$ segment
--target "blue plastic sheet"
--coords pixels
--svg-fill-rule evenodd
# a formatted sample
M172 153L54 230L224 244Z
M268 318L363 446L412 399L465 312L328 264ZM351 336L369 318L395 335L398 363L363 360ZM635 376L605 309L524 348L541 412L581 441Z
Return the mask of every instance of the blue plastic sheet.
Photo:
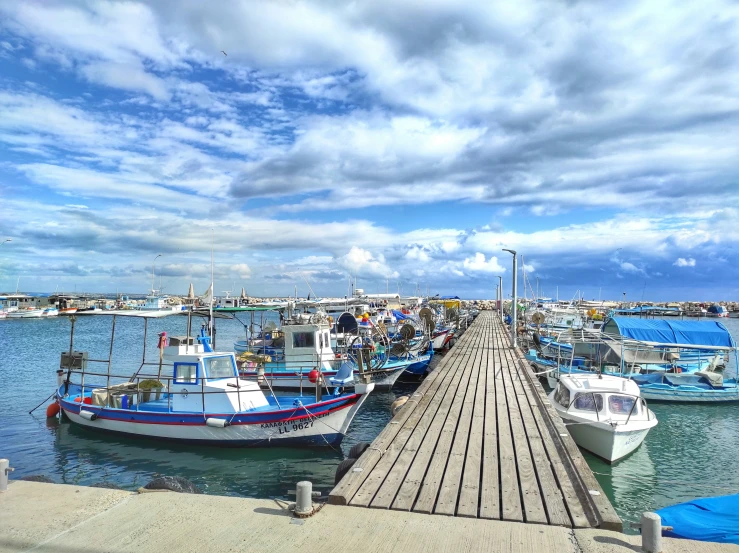
M717 321L681 321L641 319L622 317L611 317L604 326L603 332L645 342L651 342L663 344L684 344L700 346L735 347L735 343L729 332L723 324Z
M661 516L663 526L672 526L674 531L664 532L664 536L712 542L739 544L739 494L699 499L658 510L656 513Z

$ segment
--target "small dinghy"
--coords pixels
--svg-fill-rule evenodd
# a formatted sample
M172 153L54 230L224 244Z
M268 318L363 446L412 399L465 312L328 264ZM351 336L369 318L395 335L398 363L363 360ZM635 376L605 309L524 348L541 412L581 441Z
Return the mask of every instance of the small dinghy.
M557 386L549 396L550 401L559 415L564 421L572 437L580 447L611 463L618 461L636 450L646 437L650 429L657 425L658 421L653 412L648 409L646 401L640 397L639 387L633 381L619 377L595 373L587 375L583 374L562 375Z

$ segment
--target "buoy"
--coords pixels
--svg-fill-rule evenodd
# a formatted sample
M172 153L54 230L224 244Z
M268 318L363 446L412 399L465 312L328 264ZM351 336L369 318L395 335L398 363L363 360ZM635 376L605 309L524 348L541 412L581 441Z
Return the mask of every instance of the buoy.
M91 405L92 403L92 397L90 396L86 396L85 398L84 396L83 403L86 404Z
M318 380L320 375L318 370L314 368L309 372L308 377L310 383L315 384Z
M58 403L54 402L47 407L46 414L47 418L49 418L56 417L59 413L61 409Z

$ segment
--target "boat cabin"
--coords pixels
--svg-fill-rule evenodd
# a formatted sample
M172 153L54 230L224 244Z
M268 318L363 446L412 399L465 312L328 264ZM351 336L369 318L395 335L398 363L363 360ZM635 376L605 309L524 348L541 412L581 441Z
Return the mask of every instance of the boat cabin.
M626 418L631 415L632 419L646 415L647 411L646 401L640 398L640 393L637 384L631 380L616 377L606 376L599 378L595 375L578 376L561 377L553 397L558 406L569 413L586 417L595 415L600 419Z
M322 363L329 363L335 359L335 355L331 345L330 328L328 324L321 323L299 324L284 325L282 329L285 340L285 362L297 362L304 363L318 361Z
M234 353L204 352L201 344L194 345L186 342L164 347L164 359L173 362L171 389L173 393L171 399L171 410L177 412L233 413L246 411L268 406L268 401L256 382L249 382L239 379Z
M0 295L0 311L8 311L6 312L16 311L20 309L37 308L39 304L38 298L24 294L8 294L6 295Z

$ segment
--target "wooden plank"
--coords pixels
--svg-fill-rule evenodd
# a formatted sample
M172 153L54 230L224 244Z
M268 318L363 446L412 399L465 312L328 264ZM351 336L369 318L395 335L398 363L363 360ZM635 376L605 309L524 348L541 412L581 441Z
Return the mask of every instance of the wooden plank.
M536 477L518 403L510 376L510 363L508 349L502 349L501 368L508 410L509 421L511 429L518 472L519 485L525 521L529 522L546 524L547 520Z
M469 353L461 380L451 404L449 408L429 464L420 489L417 500L412 509L415 512L432 513L449 458L452 443L457 430L460 415L472 372L476 350L474 346Z
M483 346L480 351L478 381L474 400L473 413L461 487L456 515L467 517L478 517L479 508L481 475L483 459L485 412L486 388L488 361L488 354L491 348L491 334L493 330L492 320L485 320L483 328Z
M401 510L412 510L425 476L427 468L444 424L447 415L463 375L463 371L458 371L447 390L441 406L428 429L425 437L414 458L394 501L391 506L392 509ZM466 348L460 352L460 363L463 368L469 361L470 348Z
M515 353L521 373L527 378L534 393L530 401L533 409L535 405L542 415L540 420L548 430L565 472L577 495L580 507L587 523L580 525L573 515L573 509L577 508L577 502L568 503L566 493L563 494L575 526L580 527L596 526L611 530L622 531L622 522L594 476L574 441L570 436L561 420L550 404L542 387L527 365L522 354L517 349ZM591 494L591 490L598 493Z
M504 355L502 351L504 344L501 332L496 332L496 369L495 376L496 398L496 405L498 416L498 428L499 450L500 476L501 514L503 520L524 521L521 502L514 446L510 423L510 417L505 390L505 383L503 377L503 361Z
M499 318L491 332L489 342L490 348L487 352L487 362L485 400L485 415L481 487L480 498L480 517L487 519L501 519L500 504L500 485L497 419L496 388L495 374L497 367L496 359L497 349L495 345L495 333L499 332Z
M425 439L428 429L440 408L442 401L442 393L436 396L436 409L434 413L429 409L423 419L419 423L408 440L403 450L386 476L385 480L376 495L371 506L377 508L390 508L420 447ZM445 377L450 385L455 375L463 373L463 355L456 355L454 363L449 368Z
M422 438L431 420L436 413L451 379L458 369L458 357L454 357L441 370L439 384L431 398L427 393L428 400L425 407L419 404L405 423L388 449L377 464L352 500L351 505L389 508L391 502L400 483L397 478L390 481L386 486L387 478L397 462L401 463L396 473L400 471L404 460L414 453L417 448L416 442ZM382 494L377 495L380 488L384 488ZM391 491L395 482L395 491Z
M350 471L334 488L329 495L329 504L348 505L371 471L381 458L383 452L388 448L403 425L414 411L403 408L373 441L370 448L366 450L353 466L363 470L359 471ZM414 394L412 394L409 403L423 401L427 393L433 393L445 372L434 370L421 384Z
M482 434L475 436L471 435L471 427L476 394L481 370L481 362L484 351L485 339L484 330L487 326L483 323L482 327L483 331L478 340L471 363L471 372L466 391L462 400L462 405L453 440L433 512L438 514L451 515L455 514L457 507L463 470L468 462L479 465L480 461L479 456L468 456L468 445L471 440L481 444Z
M527 389L529 385L527 380L521 378L520 370L514 366L511 370L513 384L519 403L526 433L533 458L536 472L550 524L562 526L573 526L569 515L557 480L554 474L554 470L544 445L544 440L529 403Z
M543 389L539 383L533 384L529 381L530 386L526 391L536 424L539 429L544 447L552 465L554 474L557 479L564 502L574 527L583 528L598 526L600 522L599 516L584 494L588 490L584 490L574 465L570 462L568 453L564 444L565 440L572 440L560 418L547 402L545 408L539 403L541 399L536 398L535 386L538 385L542 397L546 398ZM579 451L575 445L576 454L581 456Z

